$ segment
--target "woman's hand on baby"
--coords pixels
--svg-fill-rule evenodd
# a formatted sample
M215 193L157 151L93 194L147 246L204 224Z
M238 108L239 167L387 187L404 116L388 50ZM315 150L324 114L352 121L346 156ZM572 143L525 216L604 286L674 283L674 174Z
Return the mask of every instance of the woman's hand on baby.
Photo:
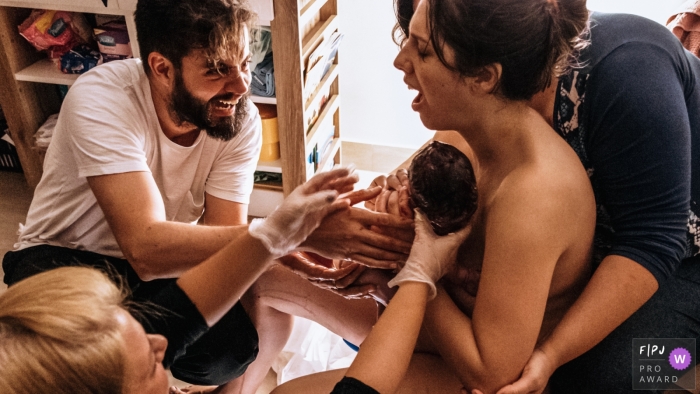
M451 233L444 236L439 236L435 234L429 222L421 212L416 209L415 222L416 237L408 259L405 265L393 280L388 283L391 287L407 281L414 281L428 283L431 288L431 299L436 293L435 283L453 267L459 246L463 243L471 230L471 222L463 229L455 233Z
M354 185L359 179L352 169L344 168L339 168L330 171L317 174L308 181L294 190L267 218L254 220L249 227L249 234L261 241L274 257L281 257L294 249L307 238L310 233L317 228L327 215L336 211L345 209L350 206L350 199L338 197L342 194L352 191Z

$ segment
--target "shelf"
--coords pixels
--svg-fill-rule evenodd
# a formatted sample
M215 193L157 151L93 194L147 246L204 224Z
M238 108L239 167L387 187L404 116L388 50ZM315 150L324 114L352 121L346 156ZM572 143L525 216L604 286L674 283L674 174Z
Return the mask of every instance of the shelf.
M330 95L330 87L338 75L339 70L337 64L332 64L325 76L321 80L316 88L309 97L305 105L305 115L306 119L309 119L313 112L320 108L319 103L323 96L323 93Z
M282 159L278 159L274 161L259 161L257 167L256 166L256 171L262 171L267 172L282 173Z
M338 20L334 14L326 20L323 24L318 25L305 36L302 43L302 55L301 53L302 68L306 67L306 62L313 51L321 42L328 40L332 33L338 30Z
M341 145L341 140L335 137L330 148L326 154L322 159L318 166L318 171L324 171L332 169L332 165L328 168L329 161L333 161L333 160Z
M299 21L299 26L305 26L319 11L322 7L326 4L327 0L311 0L300 10Z
M337 95L332 95L329 99L321 113L313 126L307 135L307 143L306 141L307 150L308 152L308 147L316 143L315 138L318 130L322 128L327 127L329 122L333 122L335 113L340 105L340 97Z
M281 183L267 183L258 182L254 183L254 188L281 192L283 191L283 187Z
M23 81L45 83L65 85L72 85L79 76L79 74L63 74L50 59L43 59L15 73L15 79L19 81Z
M22 81L44 83L64 85L72 85L81 74L65 74L60 71L50 59L43 59L23 69L15 74L15 80ZM250 100L256 103L273 104L277 103L276 97L264 97L251 95Z
M8 6L22 8L47 9L80 12L95 13L109 15L127 15L133 13L133 10L119 8L116 0L109 0L106 8L101 0L63 0L59 1L53 0L0 0L0 6Z
M277 104L277 100L276 97L264 97L255 95L251 95L250 98L254 103L267 104Z

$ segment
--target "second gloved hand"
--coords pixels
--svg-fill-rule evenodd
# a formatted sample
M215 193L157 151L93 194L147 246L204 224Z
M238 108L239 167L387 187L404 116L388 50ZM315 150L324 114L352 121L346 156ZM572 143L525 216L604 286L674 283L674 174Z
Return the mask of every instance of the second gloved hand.
M455 233L451 233L444 236L439 236L435 234L429 222L421 211L416 208L415 221L415 228L416 236L409 256L404 267L389 283L390 287L397 286L404 282L410 281L427 283L430 287L430 299L434 298L436 294L435 284L454 264L458 248L466 238L471 228L471 223L461 230Z
M292 251L307 238L310 233L317 228L325 216L334 211L349 207L349 200L337 198L341 194L350 191L359 178L350 168L339 168L326 172L317 174L311 179L297 188L265 219L256 219L249 225L249 233L260 240L274 257L280 257Z

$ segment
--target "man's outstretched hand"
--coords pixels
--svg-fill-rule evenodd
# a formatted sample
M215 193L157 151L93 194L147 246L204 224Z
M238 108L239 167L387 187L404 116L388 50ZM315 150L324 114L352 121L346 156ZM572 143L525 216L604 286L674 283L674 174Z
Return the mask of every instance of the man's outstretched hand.
M328 258L343 260L352 260L371 267L389 269L393 269L406 260L411 248L411 241L390 235L395 231L413 232L413 220L390 214L373 212L363 209L353 207L349 209L337 211L327 216L301 246L301 250L311 251ZM340 196L344 200L349 200L351 205L377 197L383 189L376 188L354 191Z

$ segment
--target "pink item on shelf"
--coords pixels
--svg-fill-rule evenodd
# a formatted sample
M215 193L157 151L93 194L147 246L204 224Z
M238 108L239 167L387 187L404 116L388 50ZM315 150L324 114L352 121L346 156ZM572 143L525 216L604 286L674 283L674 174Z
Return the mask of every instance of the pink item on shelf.
M67 48L66 51L80 40L71 29L70 25L72 13L68 12L48 10L33 10L30 16L18 27L20 34L30 42L33 46L39 50L46 50L54 46Z

